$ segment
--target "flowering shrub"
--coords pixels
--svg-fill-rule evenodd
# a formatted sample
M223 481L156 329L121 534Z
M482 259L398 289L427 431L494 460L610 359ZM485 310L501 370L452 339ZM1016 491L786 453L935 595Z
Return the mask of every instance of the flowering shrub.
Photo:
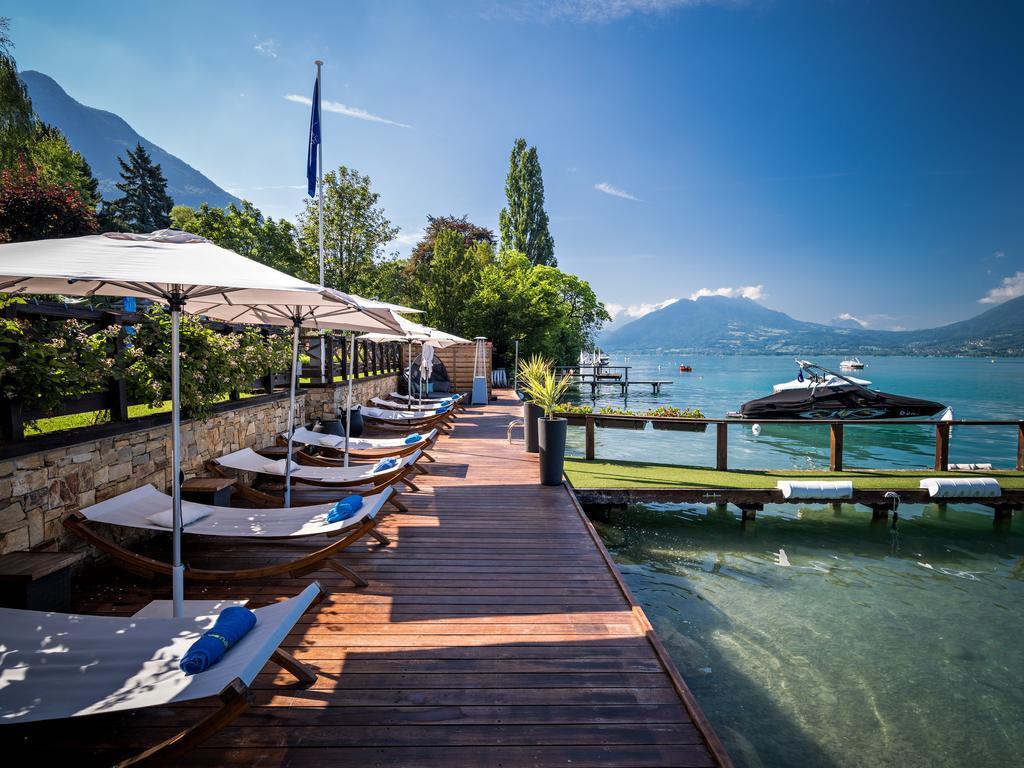
M89 324L78 320L53 321L44 319L0 318L0 393L5 398L21 402L25 406L52 416L63 401L101 390L110 378L121 374L125 362L123 356L115 356L113 342L118 332L117 326L90 333ZM0 308L26 301L19 297L6 297L0 301Z
M704 414L698 409L683 409L673 406L664 406L646 411L644 415L652 417L661 417L690 418L701 419L705 418Z
M124 377L132 399L157 407L170 398L170 314L160 306L153 304L119 353L114 342L121 329L116 325L97 331L86 321L12 318L0 318L0 396L48 416L56 415L63 402L105 389L113 378ZM191 417L206 418L212 405L234 391L247 392L255 381L268 371L290 370L291 346L287 333L277 331L266 334L252 327L239 334L214 331L189 315L181 316L181 405ZM0 308L25 301L19 297L0 298Z
M255 328L249 327L241 333L220 333L204 325L192 316L182 314L180 326L180 394L183 409L193 418L205 418L214 403L235 391L248 391L255 380L272 370L277 371L290 369L291 355L290 341L285 333L275 332L265 335ZM127 378L133 397L157 406L170 398L170 314L159 305L152 305L147 311L134 336L127 373Z
M592 413L592 409L588 406L582 405L577 405L569 403L559 403L555 411L559 413L578 414L586 415Z

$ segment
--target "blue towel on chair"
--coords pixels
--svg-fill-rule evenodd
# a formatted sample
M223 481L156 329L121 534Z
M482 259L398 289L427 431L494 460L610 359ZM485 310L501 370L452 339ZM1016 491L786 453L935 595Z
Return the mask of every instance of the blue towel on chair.
M437 414L442 414L447 412L448 411L448 407L441 407L443 408L439 408L434 412Z
M398 459L391 457L382 459L373 467L373 472L380 472L392 469L396 467L398 463Z
M404 444L409 445L419 442L424 438L418 433L412 433L404 440Z
M200 673L219 662L228 650L245 636L257 622L256 615L247 608L239 606L230 606L220 613L212 628L206 632L188 649L179 662L180 668L188 675Z
M343 521L355 515L363 505L363 498L359 495L350 495L336 503L327 516L327 522L331 524Z

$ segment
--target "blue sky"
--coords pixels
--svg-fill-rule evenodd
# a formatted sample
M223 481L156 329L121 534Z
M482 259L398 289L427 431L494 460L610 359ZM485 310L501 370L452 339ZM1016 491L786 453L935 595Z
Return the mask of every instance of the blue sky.
M324 120L325 168L344 163L370 175L389 216L403 230L394 248L407 252L429 214L462 214L496 229L510 145L518 135L539 147L558 262L587 279L621 318L667 300L718 291L745 294L802 319L822 321L849 313L875 328L922 327L959 320L1024 291L1024 45L1024 3L816 1L734 2L617 0L316 3L76 3L7 1L18 64L53 76L76 100L118 113L144 135L271 215L293 218L302 205L309 108L287 97L311 95L314 58L324 58Z

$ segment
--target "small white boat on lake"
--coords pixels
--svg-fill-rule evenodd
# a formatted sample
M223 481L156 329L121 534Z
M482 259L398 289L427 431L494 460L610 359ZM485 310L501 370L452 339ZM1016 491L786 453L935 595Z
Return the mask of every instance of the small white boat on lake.
M850 357L840 362L840 370L846 371L861 370L865 368L865 364L860 361L858 357Z

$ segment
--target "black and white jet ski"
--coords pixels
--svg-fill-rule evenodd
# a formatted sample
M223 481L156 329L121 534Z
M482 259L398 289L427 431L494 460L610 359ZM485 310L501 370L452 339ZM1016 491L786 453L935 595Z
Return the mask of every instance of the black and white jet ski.
M739 412L729 413L729 417L761 421L784 419L835 420L901 419L928 418L944 412L942 419L952 419L951 410L941 403L869 389L871 382L831 371L808 361L798 359L799 371L797 379L773 386L773 394L744 403Z

